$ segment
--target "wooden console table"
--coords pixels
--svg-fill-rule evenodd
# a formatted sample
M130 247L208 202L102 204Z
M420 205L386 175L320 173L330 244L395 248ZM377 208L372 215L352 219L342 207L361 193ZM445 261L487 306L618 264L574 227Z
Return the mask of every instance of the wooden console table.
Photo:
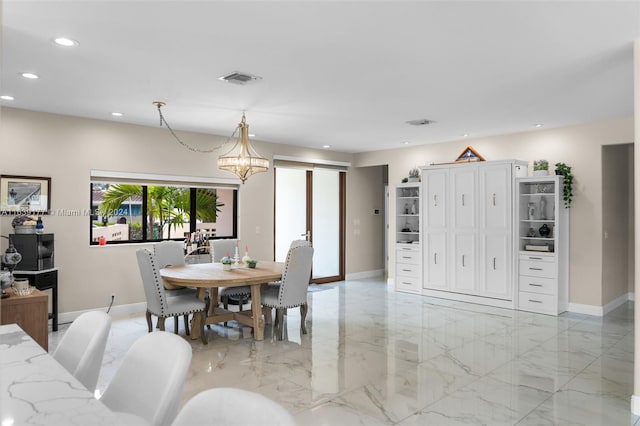
M1 300L0 305L0 325L16 323L39 344L46 351L48 351L48 296L44 293L36 289L29 296L19 296L15 295L12 288L6 290L10 296Z

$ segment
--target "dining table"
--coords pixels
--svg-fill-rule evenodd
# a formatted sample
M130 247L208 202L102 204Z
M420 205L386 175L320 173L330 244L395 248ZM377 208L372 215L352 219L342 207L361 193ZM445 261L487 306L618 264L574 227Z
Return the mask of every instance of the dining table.
M234 320L241 324L253 327L255 340L264 340L264 319L262 314L261 297L261 288L268 283L282 279L284 263L271 261L259 261L254 269L244 265L235 265L226 271L221 263L205 263L170 266L160 269L161 278L170 284L187 287L195 287L197 297L204 301L208 290L210 301L209 310L206 317L205 324L212 324ZM248 284L251 289L251 311L230 311L219 306L218 299L218 288L225 287L243 286ZM190 335L192 339L200 339L200 316L194 314Z
M0 325L0 424L5 425L116 425L124 423L119 416L94 397L93 393L84 386L21 328L16 324Z

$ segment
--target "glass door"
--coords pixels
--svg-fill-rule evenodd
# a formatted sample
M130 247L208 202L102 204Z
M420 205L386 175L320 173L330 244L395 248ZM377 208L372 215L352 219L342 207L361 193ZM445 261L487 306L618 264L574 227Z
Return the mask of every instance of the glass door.
M319 283L336 281L344 279L344 203L345 173L334 169L313 168L309 170L283 167L275 167L275 261L284 261L291 242L297 239L306 239L311 242L314 248L314 257L312 275L312 282Z

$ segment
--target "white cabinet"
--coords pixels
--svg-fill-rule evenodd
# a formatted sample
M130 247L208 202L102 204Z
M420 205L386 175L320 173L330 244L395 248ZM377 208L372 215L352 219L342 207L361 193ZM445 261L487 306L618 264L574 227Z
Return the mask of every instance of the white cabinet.
M514 206L513 183L516 177L526 175L526 163L515 161L496 161L432 166L423 168L422 173L424 240L423 263L423 294L506 307L515 307L516 288L514 271L516 259L513 248L514 230Z
M396 243L395 264L395 290L420 294L422 287L422 256L420 240L421 226L421 200L420 195L421 183L412 183L400 184L396 186L396 222L395 239Z
M547 177L530 177L517 179L517 206L518 236L517 240L519 257L518 268L518 308L527 311L557 315L567 310L568 306L568 213L562 200L563 180L561 176L549 176Z

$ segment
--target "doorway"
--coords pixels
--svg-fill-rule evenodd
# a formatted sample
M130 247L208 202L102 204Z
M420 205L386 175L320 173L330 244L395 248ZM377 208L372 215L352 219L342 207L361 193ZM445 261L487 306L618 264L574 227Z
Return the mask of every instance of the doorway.
M339 169L305 165L305 167L275 167L275 221L274 228L275 260L281 262L285 260L291 241L301 239L309 240L314 248L312 283L325 283L343 280L345 273L344 259L345 223L345 201L346 173Z

